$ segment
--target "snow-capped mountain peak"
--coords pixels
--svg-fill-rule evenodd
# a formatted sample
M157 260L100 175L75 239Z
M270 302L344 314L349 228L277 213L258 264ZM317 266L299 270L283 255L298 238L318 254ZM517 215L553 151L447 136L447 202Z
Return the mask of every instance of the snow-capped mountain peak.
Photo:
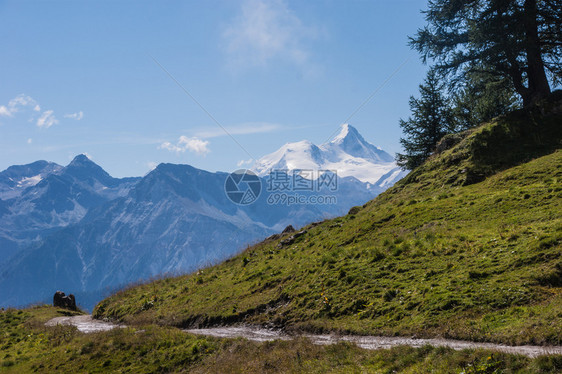
M392 156L383 150L366 141L356 128L348 124L343 124L337 136L328 142L318 146L307 140L286 144L274 152L259 159L255 164L253 168L259 176L265 176L272 170L335 170L340 177L354 177L363 182L386 188L393 184L383 176L392 176L393 182L399 177L404 175L396 165Z
M354 127L346 123L347 124L342 124L340 127L340 132L332 139L331 143L338 144L340 144L345 141L346 138L353 137L357 138L360 137L364 142L364 140L358 132Z
M341 150L354 157L357 157L372 161L376 163L388 163L394 161L393 157L386 152L366 141L357 130L357 129L348 124L343 124L338 135L330 142L323 145L326 150Z
M307 140L297 142L287 143L274 152L259 159L253 169L261 176L268 174L270 170L286 170L303 169L307 170L312 169L318 169L318 165L323 163L323 152L319 147Z

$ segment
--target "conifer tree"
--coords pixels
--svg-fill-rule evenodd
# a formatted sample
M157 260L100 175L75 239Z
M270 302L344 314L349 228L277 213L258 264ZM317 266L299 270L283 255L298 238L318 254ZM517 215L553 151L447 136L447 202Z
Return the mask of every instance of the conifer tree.
M451 100L453 123L455 131L462 131L477 126L494 118L500 115L505 114L520 107L521 101L507 79L502 80L481 70L472 72L467 75L467 81L460 87L455 90L451 96Z
M489 67L487 73L497 75L498 81L508 78L513 88L521 97L524 105L533 103L550 93L549 77L552 84L559 84L562 77L562 0L430 0L425 14L428 25L411 38L411 45L421 53L424 61L431 59L436 62L435 67L439 72L448 76L453 85L466 79L468 73L475 72L483 66Z
M412 114L406 121L400 119L400 125L405 135L400 141L405 151L405 154L397 154L397 162L402 168L411 170L420 165L430 156L438 142L445 135L454 131L448 99L443 93L444 85L440 80L435 70L431 69L428 73L424 83L419 86L420 98L410 97L409 103Z

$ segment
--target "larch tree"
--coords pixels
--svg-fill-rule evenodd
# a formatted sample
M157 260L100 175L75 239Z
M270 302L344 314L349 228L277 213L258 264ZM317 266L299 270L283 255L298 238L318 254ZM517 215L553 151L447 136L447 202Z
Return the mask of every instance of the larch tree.
M410 40L411 45L421 53L424 61L430 59L435 62L434 68L440 73L448 77L452 86L463 82L468 74L480 71L484 65L487 69L485 73L496 76L499 82L507 78L526 106L550 94L552 84L560 84L562 75L562 0L430 0L425 14L428 25L422 29Z

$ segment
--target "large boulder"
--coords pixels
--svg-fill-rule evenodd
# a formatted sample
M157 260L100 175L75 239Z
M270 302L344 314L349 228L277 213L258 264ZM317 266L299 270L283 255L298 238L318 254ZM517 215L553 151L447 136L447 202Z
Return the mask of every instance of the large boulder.
M67 297L63 291L58 291L54 294L53 299L53 306L72 310L77 310L75 298L73 294L69 294Z

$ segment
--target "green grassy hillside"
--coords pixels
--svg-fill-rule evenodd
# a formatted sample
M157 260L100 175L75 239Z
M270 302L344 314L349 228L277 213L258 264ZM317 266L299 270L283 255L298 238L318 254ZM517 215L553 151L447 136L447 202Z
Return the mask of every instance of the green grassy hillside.
M508 343L562 344L562 101L559 97L531 110L518 111L448 140L452 147L444 149L394 187L362 207L353 208L347 216L306 226L306 234L287 241L290 235L266 240L224 263L189 275L165 279L123 290L99 303L94 312L95 317L121 320L131 325L147 323L184 327L243 322L282 327L286 329L317 331L335 330L361 334L436 336Z

